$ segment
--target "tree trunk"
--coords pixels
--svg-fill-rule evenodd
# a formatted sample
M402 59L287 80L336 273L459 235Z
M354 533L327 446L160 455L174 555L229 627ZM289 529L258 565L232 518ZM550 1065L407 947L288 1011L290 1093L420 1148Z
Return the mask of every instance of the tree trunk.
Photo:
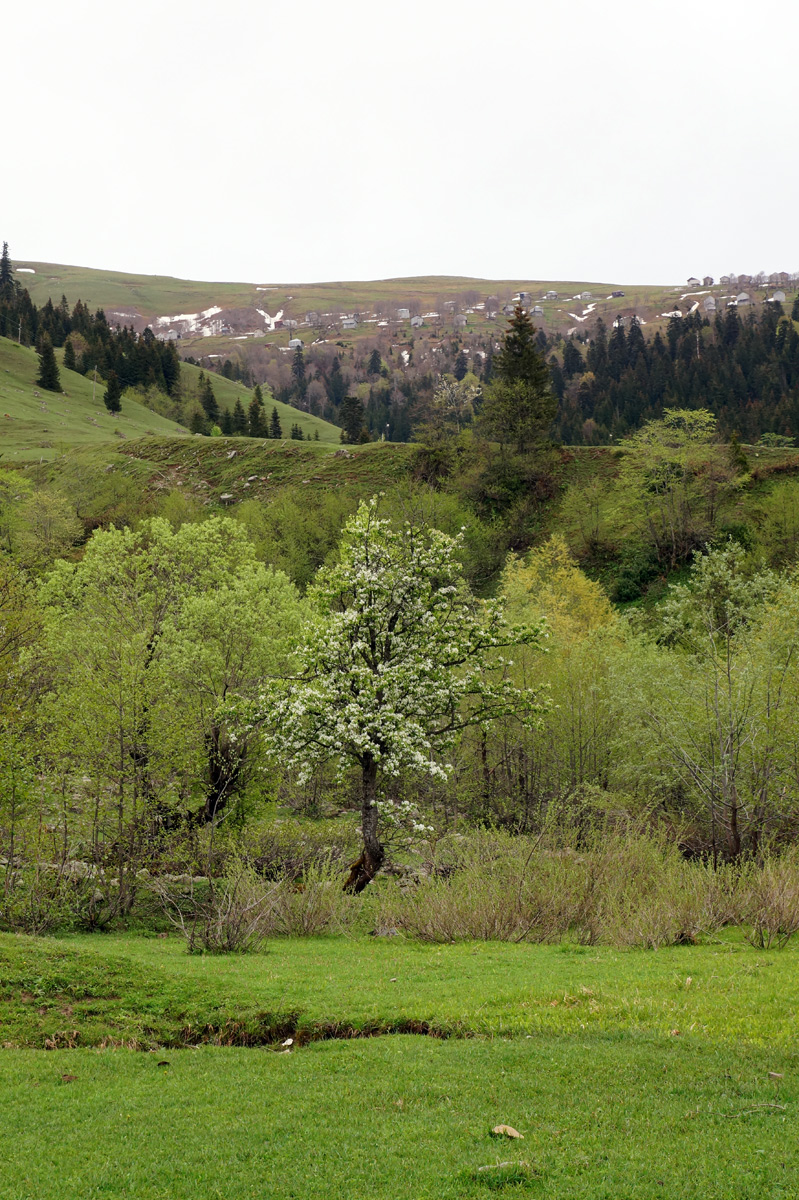
M344 890L356 894L362 892L374 878L380 869L385 859L385 851L378 838L378 812L376 803L377 781L377 765L371 755L367 755L362 762L362 809L361 813L363 848L360 856L351 866L349 876L344 886Z
M245 760L246 749L243 743L232 744L225 730L214 724L206 737L208 780L205 803L197 816L198 823L203 824L211 823L237 792L241 784Z

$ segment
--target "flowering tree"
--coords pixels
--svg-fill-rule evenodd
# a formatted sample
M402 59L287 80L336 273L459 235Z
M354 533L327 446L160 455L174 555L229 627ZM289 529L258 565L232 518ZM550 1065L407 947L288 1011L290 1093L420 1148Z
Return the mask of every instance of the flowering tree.
M504 675L507 664L497 649L513 644L538 642L542 628L510 629L497 602L475 600L464 582L455 554L459 542L438 531L408 523L397 529L379 515L377 499L362 504L345 527L337 563L320 571L309 595L316 611L299 648L301 674L287 686L276 682L265 687L253 720L269 728L274 749L305 776L320 762L333 760L340 772L355 765L360 771L363 850L345 886L359 893L374 878L386 857L379 833L380 805L387 803L386 782L407 771L445 777L449 766L440 758L464 727L513 713L532 721L540 706L533 696L515 689Z

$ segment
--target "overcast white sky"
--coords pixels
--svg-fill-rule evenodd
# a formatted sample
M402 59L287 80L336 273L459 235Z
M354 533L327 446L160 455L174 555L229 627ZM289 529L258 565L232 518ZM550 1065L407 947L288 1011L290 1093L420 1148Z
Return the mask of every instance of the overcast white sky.
M296 282L432 274L653 283L681 282L691 274L799 270L799 155L797 151L799 8L798 0L671 0L459 0L244 2L41 0L34 5L17 4L3 19L2 236L17 265L28 259L200 279Z

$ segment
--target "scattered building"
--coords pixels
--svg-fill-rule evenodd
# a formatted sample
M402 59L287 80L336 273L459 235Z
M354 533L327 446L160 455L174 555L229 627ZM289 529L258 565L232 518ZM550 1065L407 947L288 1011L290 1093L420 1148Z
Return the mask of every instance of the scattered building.
M783 290L779 289L774 292L774 293L771 299L775 302L784 303L786 299L786 294Z
M420 328L424 325L424 321L422 317L417 315L412 317L410 321L412 328Z
M531 312L533 316L544 316L544 311L543 307L539 305L535 305L532 309Z
M397 309L397 320L410 320L410 311L407 307L402 307Z
M622 290L614 290L611 294L611 298L621 298L625 296L625 292Z
M341 329L351 330L357 328L358 322L354 317L347 317L342 320L341 325Z
M303 343L302 339L296 337L289 340L289 349L295 349L303 347Z
M544 298L546 300L552 300L556 301L559 297L557 292L553 290L550 290L545 293Z
M454 326L457 328L462 328L466 327L468 323L468 318L464 315L456 315L454 318Z
M714 280L712 276L706 275L703 279L702 283L704 287L712 287L714 284Z
M694 277L690 277L687 281L687 285L690 287L697 287L701 286L701 282L698 278Z
M578 298L582 301L586 302L592 300L592 293L589 291L585 291L580 293Z
M716 299L712 296L706 296L703 302L703 306L706 313L711 313L716 311Z
M747 305L751 303L751 299L748 293L743 291L737 295L736 300L739 306L743 305Z

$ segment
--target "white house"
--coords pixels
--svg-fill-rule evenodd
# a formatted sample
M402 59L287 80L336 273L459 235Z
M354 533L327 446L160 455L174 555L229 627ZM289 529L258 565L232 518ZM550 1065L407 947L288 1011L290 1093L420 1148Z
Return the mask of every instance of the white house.
M412 328L420 328L424 325L424 321L422 317L418 315L412 317L410 321Z
M303 342L301 338L294 338L290 339L288 345L290 350L291 349L303 348Z
M410 320L410 313L409 309L405 307L397 308L397 320Z

